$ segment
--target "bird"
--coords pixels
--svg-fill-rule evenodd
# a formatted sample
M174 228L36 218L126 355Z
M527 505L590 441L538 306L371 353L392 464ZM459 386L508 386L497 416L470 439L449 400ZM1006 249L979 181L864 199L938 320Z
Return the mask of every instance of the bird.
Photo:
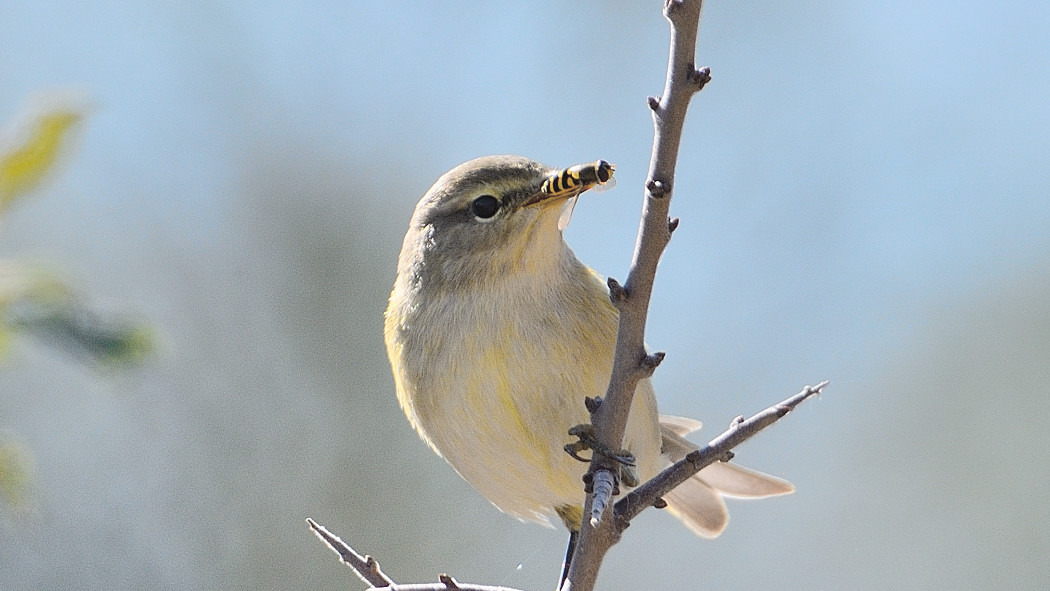
M385 315L384 336L400 407L422 439L464 479L498 509L521 520L549 525L560 520L574 536L581 526L585 465L565 452L569 428L590 422L584 398L604 396L611 375L618 320L605 278L578 260L563 236L564 212L582 192L609 182L615 168L605 160L558 170L521 156L501 155L472 159L441 175L415 206L398 260L396 278ZM699 537L715 538L727 527L728 513L723 497L759 498L791 493L794 487L785 480L729 463L715 462L663 497L670 512ZM653 385L647 377L637 384L623 440L624 449L633 456L638 479L643 482L699 447L684 437L701 426L696 419L659 415Z

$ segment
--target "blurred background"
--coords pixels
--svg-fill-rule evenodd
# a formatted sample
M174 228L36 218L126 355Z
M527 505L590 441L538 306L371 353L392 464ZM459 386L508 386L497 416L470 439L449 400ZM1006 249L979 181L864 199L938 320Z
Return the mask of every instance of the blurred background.
M50 177L11 206L1 221L0 256L57 272L96 308L148 323L156 342L152 354L132 366L99 364L31 334L15 334L0 357L0 430L28 481L19 500L0 499L0 589L363 589L303 523L311 516L381 563L399 583L434 581L440 571L462 580L543 590L555 586L566 534L518 522L492 508L416 438L397 406L381 337L382 316L404 230L415 202L442 172L467 159L491 153L520 153L559 167L603 158L617 164L617 189L581 199L566 238L581 258L600 271L624 279L633 247L653 131L645 96L662 91L669 33L658 2L409 3L15 2L0 5L0 122L16 122L46 96L73 94L86 112ZM740 462L793 480L797 494L762 502L731 502L732 523L721 539L700 541L657 510L643 513L604 564L600 588L1030 589L1050 586L1050 429L1050 37L1050 6L1042 3L910 2L708 3L697 62L712 67L713 81L693 102L684 135L672 213L682 219L659 273L646 340L669 356L655 377L663 411L705 419L699 442L714 436L738 414L749 414L827 377L832 382L824 394L738 450Z

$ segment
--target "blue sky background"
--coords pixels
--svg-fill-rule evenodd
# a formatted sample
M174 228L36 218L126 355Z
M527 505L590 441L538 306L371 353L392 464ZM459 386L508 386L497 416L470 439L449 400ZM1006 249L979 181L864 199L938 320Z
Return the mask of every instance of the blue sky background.
M409 3L15 3L0 6L0 121L14 121L35 95L74 92L93 104L76 146L52 180L3 219L0 253L60 268L103 308L135 311L152 322L161 338L160 355L138 371L100 372L28 338L0 362L0 425L35 455L37 512L0 516L0 587L101 589L342 588L347 576L304 528L311 515L381 562L399 582L420 582L446 571L461 580L535 588L554 585L565 536L500 515L419 442L397 408L381 342L381 317L404 230L415 201L442 172L464 160L490 153L519 153L560 167L601 158L617 163L617 188L581 199L566 238L582 260L623 280L633 247L653 131L645 98L662 90L668 32L657 2ZM647 340L669 356L655 377L664 411L704 418L704 435L824 377L833 380L827 393L740 450L738 461L790 478L798 494L760 503L731 502L732 524L718 541L695 540L666 515L644 514L604 567L604 589L635 588L640 580L694 588L1036 588L1050 584L1050 478L1039 464L1050 450L1050 273L1050 7L1036 2L708 3L697 61L712 68L713 81L693 102L684 135L672 212L683 220L660 267Z

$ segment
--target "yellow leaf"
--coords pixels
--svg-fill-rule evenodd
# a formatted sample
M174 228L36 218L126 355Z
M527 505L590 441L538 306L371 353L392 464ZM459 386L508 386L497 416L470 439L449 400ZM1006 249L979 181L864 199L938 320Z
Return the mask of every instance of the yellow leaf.
M0 147L0 213L18 197L34 189L53 168L69 139L71 129L84 117L84 109L66 104L36 109L35 113L16 123L10 137Z

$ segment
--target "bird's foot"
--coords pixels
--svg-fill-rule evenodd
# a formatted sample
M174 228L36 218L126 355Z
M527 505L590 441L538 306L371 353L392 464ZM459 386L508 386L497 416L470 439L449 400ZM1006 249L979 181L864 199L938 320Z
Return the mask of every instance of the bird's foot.
M579 452L590 449L595 453L606 457L614 461L618 468L618 480L626 486L632 488L638 486L639 481L634 469L636 465L634 456L627 450L615 451L602 443L596 438L593 424L580 424L573 427L568 431L569 435L577 437L577 441L565 445L564 450L573 458L582 462L590 462L591 458L580 457Z

